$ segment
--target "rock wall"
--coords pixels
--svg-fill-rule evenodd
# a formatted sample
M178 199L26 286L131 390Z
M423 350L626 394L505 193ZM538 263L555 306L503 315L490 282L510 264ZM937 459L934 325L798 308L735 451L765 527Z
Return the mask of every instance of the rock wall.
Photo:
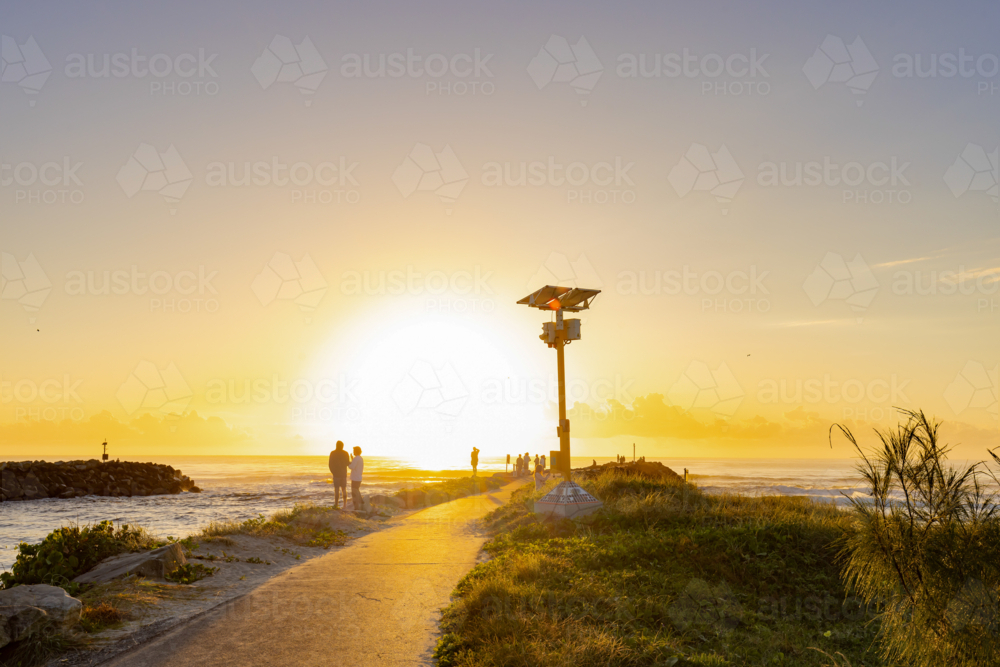
M184 491L201 492L192 480L170 466L150 463L138 463L117 461L101 462L97 460L49 463L42 461L14 462L0 462L0 501L19 500L30 500L44 498L70 498L89 495L108 496L144 496L180 493Z

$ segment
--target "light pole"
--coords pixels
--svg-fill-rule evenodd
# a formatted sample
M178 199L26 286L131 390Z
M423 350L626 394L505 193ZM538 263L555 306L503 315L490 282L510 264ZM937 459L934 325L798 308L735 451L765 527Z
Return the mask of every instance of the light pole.
M559 419L557 434L559 438L559 451L557 465L565 480L535 504L536 513L560 517L571 517L591 513L603 504L571 480L570 423L566 416L565 346L572 341L581 339L580 319L564 319L564 312L577 312L589 309L591 303L601 290L552 286L547 285L518 301L517 303L555 313L555 322L543 322L543 331L539 338L557 352Z

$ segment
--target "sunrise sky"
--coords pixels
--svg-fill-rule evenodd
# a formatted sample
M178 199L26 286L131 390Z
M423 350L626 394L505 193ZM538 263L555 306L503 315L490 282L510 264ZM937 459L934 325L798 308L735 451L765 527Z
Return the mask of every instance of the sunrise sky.
M885 427L896 423L895 407L924 410L945 421L950 440L972 459L999 445L997 411L1000 315L1000 209L996 200L1000 96L997 3L770 3L768 12L729 3L503 3L252 3L172 3L158 7L113 3L42 2L2 7L3 80L0 84L0 249L1 255L0 454L94 454L105 437L124 454L318 454L339 438L376 455L404 457L430 466L465 460L473 444L487 456L555 449L555 354L537 339L546 316L514 302L545 283L602 289L583 321L583 339L566 348L575 455L615 455L635 441L649 456L846 457L849 450L826 442L831 422Z

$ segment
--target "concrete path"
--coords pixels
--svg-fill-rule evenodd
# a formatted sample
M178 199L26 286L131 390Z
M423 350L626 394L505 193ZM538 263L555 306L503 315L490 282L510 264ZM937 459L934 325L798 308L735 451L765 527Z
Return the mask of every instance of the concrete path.
M328 665L348 666L429 665L436 641L440 609L447 605L456 583L475 565L485 537L476 530L474 520L507 501L518 483L512 483L491 494L460 499L399 518L398 524L356 540L347 547L311 561L279 575L252 592L177 627L106 664L125 667L144 667L174 665L259 666Z

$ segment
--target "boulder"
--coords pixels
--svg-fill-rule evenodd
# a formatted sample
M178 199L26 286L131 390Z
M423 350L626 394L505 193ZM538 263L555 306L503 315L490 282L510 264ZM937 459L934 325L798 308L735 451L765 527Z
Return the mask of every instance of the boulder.
M89 571L75 578L73 583L103 583L132 574L151 579L163 580L167 575L188 562L179 543L174 543L148 552L123 554L106 559Z
M0 495L4 500L17 499L23 496L22 488L18 481L17 475L13 471L5 469L0 475Z
M45 612L49 621L62 628L68 629L75 625L79 622L82 609L82 602L68 595L63 588L41 584L39 585L21 585L10 589L0 590L0 608L9 606L18 607L35 607Z
M48 618L45 611L37 607L22 605L20 606L0 606L0 647L26 638L42 627Z

